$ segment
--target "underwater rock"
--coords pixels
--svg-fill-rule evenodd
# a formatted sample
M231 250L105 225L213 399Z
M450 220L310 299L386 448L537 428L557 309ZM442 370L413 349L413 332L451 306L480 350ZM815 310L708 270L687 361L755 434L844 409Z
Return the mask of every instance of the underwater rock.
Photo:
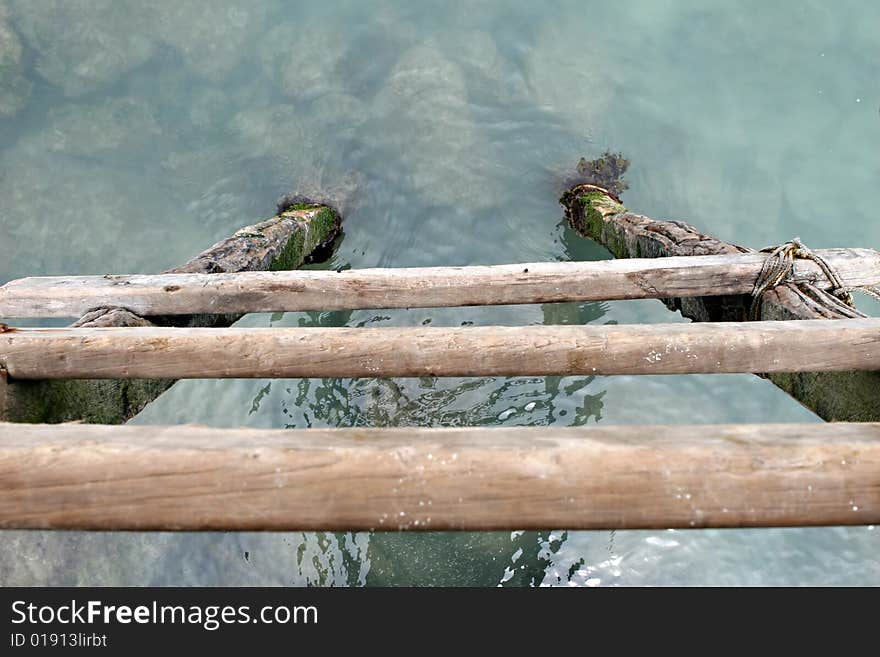
M304 26L298 23L284 23L273 28L261 40L260 55L263 66L269 77L284 95L297 100L314 99L342 86L335 73L347 47L344 37L320 25Z
M12 0L13 18L24 40L36 53L35 69L39 75L62 90L66 96L79 96L116 80L124 73L146 62L154 54L156 43L150 35L150 5L145 3L110 0Z
M259 37L265 23L265 12L263 3L243 3L236 0L178 0L155 7L153 33L156 39L160 39L177 50L182 57L186 68L195 74L213 81L220 81L230 74L241 60L248 44Z
M223 90L216 88L208 88L196 91L188 104L190 122L196 130L214 131L223 127L225 118L230 106L230 100L228 96Z
M48 115L48 125L33 142L37 147L49 151L81 156L93 156L103 153L124 148L128 154L129 150L143 150L163 132L146 101L129 97L108 99L102 102L86 104L66 103L53 108Z
M358 135L358 127L364 123L369 117L369 106L358 97L344 93L331 92L316 99L311 103L310 114L322 125L334 127L332 131L334 139L341 137L348 139L355 139Z
M469 96L477 98L484 103L506 104L510 102L521 103L528 97L524 77L501 54L495 41L488 32L477 30L465 30L448 33L436 40L438 48L452 59L461 69L465 76Z
M257 38L263 28L265 12L260 4L250 5L229 1L186 0L158 5L127 0L47 0L39 2L12 0L17 24L25 40L36 51L36 70L43 78L62 89L66 96L78 96L115 81L123 74L145 63L165 44L179 53L187 70L215 82L224 78L240 63L247 42Z
M4 5L0 3L0 117L9 117L15 115L25 104L30 94L32 84L23 76L22 57L22 45L17 35L6 20L7 11Z
M328 142L325 135L344 131L346 106L335 108L328 102L326 114L313 112L305 116L290 105L273 105L249 108L237 113L229 123L229 128L235 138L235 148L239 157L248 161L251 168L260 170L263 181L276 181L280 186L272 196L272 201L284 192L292 191L331 205L344 215L352 206L355 193L362 184L364 176L354 171L341 152L344 144ZM360 115L360 104L349 104L349 109Z
M207 142L203 147L177 150L166 153L159 164L160 175L157 179L177 201L176 215L185 220L193 240L190 244L191 253L183 253L181 263L213 240L224 238L243 225L272 215L272 203L277 195L279 183L270 178L272 170L260 160L246 161L245 165L240 152L235 146L222 146Z
M426 46L417 46L403 53L387 80L387 89L402 101L419 102L424 94L428 94L431 101L438 101L442 103L442 109L457 109L466 93L466 84L460 68L437 50Z
M233 116L228 126L239 145L243 156L254 158L259 157L270 157L281 160L289 160L302 158L308 149L309 136L305 128L301 117L294 107L287 105L272 105L268 106L247 108Z
M593 43L589 27L585 28L583 22L566 20L562 13L545 20L537 29L534 42L527 55L526 68L527 83L532 92L533 101L547 110L564 118L577 135L588 137L594 128L594 124L604 115L614 93L616 86L608 54L602 43Z
M265 105L268 101L267 85L261 85L255 80L244 80L236 84L219 84L200 78L176 61L176 56L173 61L164 60L157 66L146 66L125 76L126 95L146 101L164 133L179 135L184 141L172 145L171 149L177 149L189 139L207 139L216 144L225 143L225 131L231 118L243 108Z
M183 261L192 255L192 243L204 244L206 232L197 225L180 225L180 202L165 190L144 182L143 163L133 163L128 166L92 163L80 157L42 151L26 136L17 144L0 155L0 196L3 200L3 221L12 239L0 241L0 262L5 277L35 275L151 271ZM188 235L187 230L201 239Z
M375 149L388 151L388 172L432 204L484 207L498 197L487 187L489 178L484 172L491 166L488 142L477 129L468 100L466 79L460 67L436 50L425 46L417 46L404 53L391 71L384 86L375 98L373 119L376 126L367 125L363 133L366 139L380 139Z

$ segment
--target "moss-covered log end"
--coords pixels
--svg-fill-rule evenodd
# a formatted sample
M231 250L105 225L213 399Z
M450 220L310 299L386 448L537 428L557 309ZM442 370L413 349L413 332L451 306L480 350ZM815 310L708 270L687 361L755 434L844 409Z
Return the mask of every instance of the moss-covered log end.
M744 248L701 233L693 227L681 221L659 221L628 212L614 195L603 188L590 184L582 184L571 188L560 200L570 225L581 236L594 240L605 247L617 258L636 258L710 255L746 252ZM767 378L826 421L880 421L880 372L854 371L855 372L787 373L771 374ZM807 294L792 285L782 285L764 295L761 316L765 320L837 319L847 317L834 299L816 289ZM663 299L668 307L695 321L746 321L752 299L747 295Z
M624 205L606 189L591 184L585 184L576 186L564 193L560 200L565 212L565 216L572 228L581 236L600 242L610 250L615 257L621 258L630 257L625 241L607 218L626 212Z
M328 257L333 243L341 232L341 216L331 207L319 204L298 203L289 207L278 215L280 219L296 221L301 227L291 233L291 238L277 251L269 265L269 269L274 271L295 269L310 262L319 262Z
M325 259L341 229L341 216L328 205L299 200L288 205L274 217L244 228L200 254L181 267L170 271L177 273L207 273L296 269L307 262ZM9 381L4 377L0 382L0 421L28 423L56 423L74 421L105 424L120 424L130 419L173 384L174 380L83 380ZM184 315L142 318L120 308L104 308L86 315L73 326L195 326L214 327L227 326L237 321L239 315Z

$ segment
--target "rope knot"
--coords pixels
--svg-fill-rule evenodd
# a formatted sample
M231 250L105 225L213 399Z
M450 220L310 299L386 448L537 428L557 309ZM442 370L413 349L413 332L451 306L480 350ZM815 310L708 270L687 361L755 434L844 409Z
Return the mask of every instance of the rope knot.
M880 300L880 289L868 286L860 287L846 286L835 268L830 265L824 258L802 243L799 237L795 237L779 246L762 249L759 253L769 253L758 276L751 294L752 300L748 318L754 320L760 319L762 298L767 291L783 284L799 282L794 277L795 259L812 260L818 265L830 284L829 293L850 307L855 307L851 291L860 291Z

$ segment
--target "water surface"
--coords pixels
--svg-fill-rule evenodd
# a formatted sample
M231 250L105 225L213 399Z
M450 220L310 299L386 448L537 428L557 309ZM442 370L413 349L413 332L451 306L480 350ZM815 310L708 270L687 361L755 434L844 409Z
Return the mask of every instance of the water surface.
M634 0L622 2L356 2L63 0L0 0L0 282L25 275L151 272L174 266L240 227L272 214L276 198L289 190L328 193L344 206L345 236L327 267L424 266L606 258L608 253L564 228L558 203L559 181L582 156L594 157L606 148L621 149L633 160L626 204L655 218L684 219L721 238L760 248L799 235L810 247L878 246L880 108L880 4L867 2L722 2ZM1 584L532 584L880 584L880 533L869 527L804 529L428 534L214 534L2 532ZM371 426L556 425L811 421L819 419L765 381L746 375L667 377L188 381L180 383L145 410L134 422L272 427ZM683 321L655 301L540 306L251 315L240 323L251 326L434 326Z

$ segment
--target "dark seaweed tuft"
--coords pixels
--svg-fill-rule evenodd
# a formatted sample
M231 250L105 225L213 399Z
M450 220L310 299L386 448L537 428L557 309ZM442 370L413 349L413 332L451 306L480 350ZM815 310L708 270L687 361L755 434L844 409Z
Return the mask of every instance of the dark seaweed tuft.
M620 153L614 153L606 151L600 157L594 160L588 160L581 158L577 166L577 171L581 179L581 183L587 183L600 186L612 193L615 197L619 197L629 186L623 177L631 162Z

